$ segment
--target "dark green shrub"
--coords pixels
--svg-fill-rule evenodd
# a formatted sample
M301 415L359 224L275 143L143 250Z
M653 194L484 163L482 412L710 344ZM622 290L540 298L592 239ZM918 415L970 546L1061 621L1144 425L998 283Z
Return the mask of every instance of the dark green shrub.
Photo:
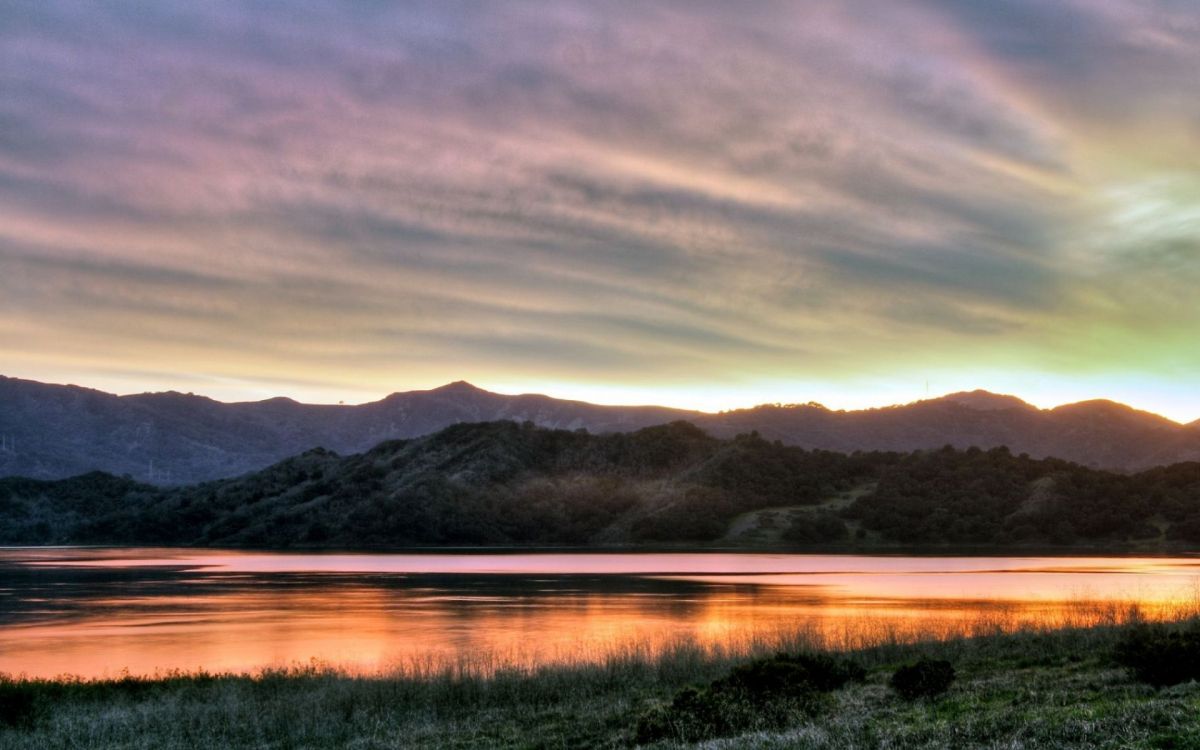
M1115 646L1114 657L1117 663L1128 668L1137 680L1156 686L1165 686L1200 679L1200 628L1194 625L1184 630L1174 629L1164 625L1142 625L1130 627Z
M822 654L781 654L772 657L753 661L735 668L728 677L723 679L742 686L754 693L784 693L794 685L807 684L820 691L832 691L840 688L849 682L860 682L865 679L866 672L860 665L851 660L839 659Z
M667 738L690 742L734 734L755 724L755 716L753 704L738 692L710 686L706 688L688 687L678 692L667 706L655 706L637 719L636 740L640 743L651 742Z
M651 706L638 716L636 722L634 730L634 741L638 744L652 743L669 736L679 736L672 723L673 717L670 706L660 704Z
M918 698L937 696L947 691L955 679L955 671L950 661L922 658L915 663L899 667L890 680L891 687L902 697L907 700L914 700Z
M805 514L793 519L789 528L785 530L782 536L784 540L800 543L825 543L845 540L849 535L849 530L844 521L830 513L825 512L813 514Z
M33 689L27 685L6 680L0 680L0 727L26 728L32 725L36 716L37 702Z
M1168 731L1156 734L1150 738L1149 747L1159 750L1200 750L1200 738L1193 735L1184 730Z
M850 681L860 681L866 676L863 668L853 662L834 659L823 655L778 655L738 666L727 675L714 681L704 688L689 687L676 694L669 705L652 707L638 718L634 736L640 744L668 738L690 742L760 729L778 729L819 713L830 705L829 692L843 686Z

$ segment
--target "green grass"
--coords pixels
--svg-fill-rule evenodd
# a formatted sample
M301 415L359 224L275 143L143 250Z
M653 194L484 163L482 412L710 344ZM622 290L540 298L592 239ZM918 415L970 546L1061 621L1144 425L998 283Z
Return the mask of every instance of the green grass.
M354 677L315 665L249 676L191 674L104 681L0 680L0 748L451 748L543 748L630 747L637 715L688 685L711 682L745 658L684 646L652 658L632 652L598 664L511 671L450 670L384 678ZM920 644L884 643L851 655L868 669L867 681L835 691L832 708L785 730L709 741L698 748L1200 748L1200 684L1191 682L1160 690L1138 683L1110 657L1124 625L1102 626L1056 631L1033 631ZM936 700L903 701L886 684L896 667L921 656L949 659L959 675L947 694Z

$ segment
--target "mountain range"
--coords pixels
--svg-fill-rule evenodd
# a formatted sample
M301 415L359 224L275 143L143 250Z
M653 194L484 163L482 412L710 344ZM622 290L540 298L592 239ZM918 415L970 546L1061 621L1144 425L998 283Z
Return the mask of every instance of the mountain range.
M506 395L489 392L460 381L434 389L396 393L378 401L357 405L312 405L283 398L228 404L201 396L172 392L120 396L72 385L57 385L0 376L0 475L56 479L99 470L154 484L184 484L246 474L318 446L342 454L363 452L383 441L419 437L462 422L528 421L542 427L603 433L622 432L684 420L721 439L755 431L765 439L808 449L905 451L952 447L1007 447L1015 454L1066 459L1090 467L1128 472L1200 458L1200 423L1184 425L1110 401L1089 401L1043 410L1012 397L980 391L960 393L900 406L853 411L834 411L817 404L773 405L715 413L650 406L607 406L534 395Z

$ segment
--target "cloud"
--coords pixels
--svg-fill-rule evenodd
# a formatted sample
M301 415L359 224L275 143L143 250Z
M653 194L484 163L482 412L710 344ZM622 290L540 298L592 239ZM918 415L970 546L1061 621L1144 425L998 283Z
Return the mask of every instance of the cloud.
M165 370L216 378L403 388L479 373L477 380L663 384L869 378L922 366L966 367L982 359L1010 368L1059 372L1150 369L1196 314L1171 303L1195 280L1195 231L1176 172L1200 159L1195 133L1198 12L1188 3L901 2L897 3L521 3L291 4L286 8L242 2L93 4L52 1L0 10L0 304L9 320L0 341L31 373L51 379L68 346L109 352L153 386ZM1139 364L1124 358L1122 342L1135 336L1165 343ZM1200 362L1171 355L1172 366L1194 376ZM79 343L81 329L104 346Z

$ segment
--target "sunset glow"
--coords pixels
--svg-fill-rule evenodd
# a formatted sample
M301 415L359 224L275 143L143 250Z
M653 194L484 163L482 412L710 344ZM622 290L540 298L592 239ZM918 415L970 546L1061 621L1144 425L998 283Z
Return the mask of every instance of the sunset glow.
M341 554L311 555L185 550L64 550L0 551L0 564L40 570L60 597L52 604L36 600L37 618L23 624L21 607L9 615L22 625L0 632L0 653L8 670L46 677L69 673L91 678L161 673L172 669L244 672L318 664L362 674L416 673L446 669L485 673L493 669L604 662L624 654L650 656L688 645L716 653L734 653L800 640L844 649L885 641L945 638L980 632L1087 625L1118 621L1134 611L1153 619L1184 616L1197 608L1198 563L1193 558L930 558L765 554ZM69 576L97 570L121 571L123 582L145 577L139 594L110 583L84 587Z
M172 389L240 401L282 395L315 402L359 402L461 379L507 394L533 391L606 403L652 403L715 410L772 402L821 402L836 409L877 406L976 388L1015 394L1039 406L1108 397L1185 422L1199 418L1200 150L1200 10L1192 3L1117 0L987 3L958 0L721 4L697 3L406 4L85 3L50 0L0 10L0 374L126 393Z

